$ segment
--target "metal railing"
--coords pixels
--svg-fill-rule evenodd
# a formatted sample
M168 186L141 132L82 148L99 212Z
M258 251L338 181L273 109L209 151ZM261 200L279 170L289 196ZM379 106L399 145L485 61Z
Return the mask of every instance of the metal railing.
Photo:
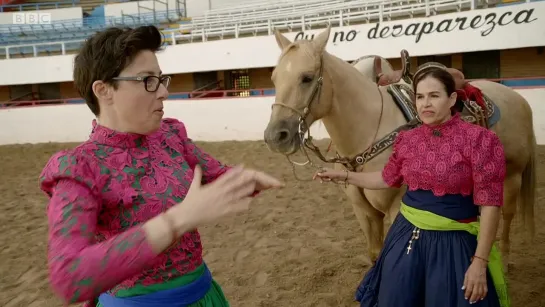
M208 10L205 15L221 14L233 12L239 12L245 10L260 10L264 8L271 7L278 5L284 5L292 3L302 2L306 0L253 0L251 1L247 1L244 3L240 3L233 6L228 1L215 8ZM326 2L329 0L312 0L315 2Z
M194 19L191 24L181 25L181 31L192 31L187 34L183 33L174 35L175 40L188 41L205 41L209 38L222 38L228 36L237 38L241 35L246 35L250 34L257 35L263 34L268 35L272 34L275 29L287 29L291 31L308 30L314 27L322 27L328 24L335 26L345 26L356 23L369 23L375 21L381 22L395 18L411 18L416 15L423 15L428 16L447 11L460 11L464 9L468 10L474 8L474 0L425 0L421 1L371 0L356 0L352 1L332 1L325 5L311 8L301 7L299 11L281 14L278 9L270 10L264 10L268 15L256 17L255 13L241 15L235 19L222 19L217 23L212 20L199 24Z
M181 34L174 30L171 36L174 44L178 43L207 41L209 38L214 39L237 38L243 36L271 35L275 29L286 30L291 32L308 30L323 27L329 24L333 26L347 26L354 24L388 21L393 19L410 18L417 16L429 16L449 12L492 7L501 4L502 0L381 0L361 0L343 1L331 0L326 2L322 6L314 7L318 0L301 0L294 2L290 2L289 5L296 5L304 2L306 6L299 7L298 11L282 12L280 6L288 4L277 4L272 8L262 8L259 13L248 7L241 9L237 15L230 9L226 15L217 14L214 18L210 18L205 21L194 18L191 24L181 25ZM541 0L519 0L518 3L527 3ZM214 19L219 19L218 24Z
M267 8L263 8L258 11L247 10L236 11L236 13L220 14L211 15L207 14L200 17L193 17L191 23L181 27L181 30L191 30L206 27L208 28L216 26L220 26L244 23L266 20L273 18L281 18L290 17L294 15L300 17L303 13L306 14L313 12L327 12L332 10L358 8L359 9L365 9L367 2L381 2L377 0L373 1L368 1L358 0L354 1L332 0L325 2L315 1L300 1L284 6L278 3Z
M248 98L259 96L274 96L276 92L275 88L257 88L249 89L213 90L202 88L188 92L179 92L173 91L166 100L192 100L197 101L207 99L223 99L247 97ZM73 104L82 104L86 101L78 96L73 98L67 98L43 100L15 100L0 102L0 110L9 108L30 107L36 107L52 105ZM522 78L500 78L498 79L484 78L510 87L516 89L545 88L545 77L524 77ZM472 81L475 79L469 79L466 81Z
M292 0L274 1L268 0L266 1L256 1L249 4L219 8L208 10L202 16L194 17L197 19L201 18L205 19L209 19L228 16L233 17L246 14L259 14L260 12L272 10L280 8L295 8L307 5L313 6L317 5L319 6L334 2L339 2L339 1L327 0ZM354 0L349 0L347 1L341 1L342 2L349 2Z
M176 10L171 10L155 11L147 13L142 13L138 15L124 15L120 17L113 16L97 17L91 17L53 21L49 24L35 24L13 25L0 24L0 34L4 35L40 35L44 32L60 32L81 31L82 27L91 28L101 28L118 25L128 25L153 24L178 21L184 13Z

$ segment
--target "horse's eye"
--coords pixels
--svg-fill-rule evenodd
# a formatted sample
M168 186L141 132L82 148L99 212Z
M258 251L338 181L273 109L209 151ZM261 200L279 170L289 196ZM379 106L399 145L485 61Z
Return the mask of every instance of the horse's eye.
M302 83L308 83L312 82L313 78L309 76L303 76L302 81Z

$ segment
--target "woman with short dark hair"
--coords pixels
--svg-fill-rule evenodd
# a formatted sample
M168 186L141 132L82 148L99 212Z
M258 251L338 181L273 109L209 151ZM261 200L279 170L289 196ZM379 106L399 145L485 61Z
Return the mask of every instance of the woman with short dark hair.
M47 210L49 223L48 262L52 287L67 303L86 302L85 306L117 307L121 306L160 307L164 306L225 307L229 305L220 287L214 280L203 259L201 240L197 227L231 213L247 209L256 192L282 186L279 181L263 173L239 167L231 168L221 163L197 147L188 136L184 124L176 119L163 118L163 102L168 96L169 76L163 76L155 54L162 45L162 35L155 26L144 26L134 29L110 28L91 37L83 46L75 59L74 83L90 109L96 116L90 138L74 149L62 151L52 156L40 176L41 188L50 198Z

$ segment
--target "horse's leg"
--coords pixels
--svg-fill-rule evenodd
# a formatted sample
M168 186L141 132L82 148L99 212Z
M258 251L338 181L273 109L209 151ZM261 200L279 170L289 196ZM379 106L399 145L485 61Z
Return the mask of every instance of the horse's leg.
M345 192L349 198L352 204L354 212L366 239L367 245L367 251L371 262L375 262L382 248L384 233L384 214L378 210L374 208L364 195L360 191L356 186L348 186L345 190Z
M510 248L510 231L512 222L516 213L517 201L519 201L522 177L520 172L515 172L507 175L504 184L504 205L502 209L502 215L503 219L502 230L500 240L500 248L504 264L504 268L506 272L508 272Z

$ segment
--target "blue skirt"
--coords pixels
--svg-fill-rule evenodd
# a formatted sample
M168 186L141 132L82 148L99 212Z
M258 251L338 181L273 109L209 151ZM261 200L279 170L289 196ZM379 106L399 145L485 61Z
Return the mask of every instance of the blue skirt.
M471 304L464 297L463 285L465 274L470 265L470 261L475 252L477 245L476 236L464 231L431 231L416 229L402 214L398 214L386 237L383 248L375 264L365 275L356 292L356 300L360 302L360 307L459 307L463 306L488 307L500 307L499 301L489 271L487 274L488 292L484 300ZM440 199L444 202L457 205L459 210L454 210L456 206L446 206L450 211L447 215L458 215L458 220L470 218L476 211L472 202L468 203L471 198L450 195ZM432 202L439 201L426 192L419 191L407 193L403 200L406 205L413 206L419 209L423 207L433 208L434 213L439 214L443 206L432 206ZM413 236L413 231L418 231L418 239L413 239L409 249L409 242Z

